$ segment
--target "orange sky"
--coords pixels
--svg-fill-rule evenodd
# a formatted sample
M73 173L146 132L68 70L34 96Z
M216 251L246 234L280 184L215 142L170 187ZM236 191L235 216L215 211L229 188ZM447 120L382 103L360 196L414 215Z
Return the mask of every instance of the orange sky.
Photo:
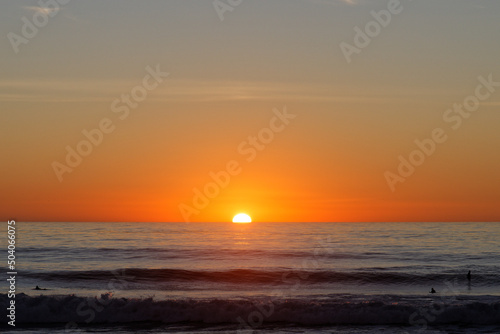
M371 21L370 11L387 9L386 2L315 1L262 3L248 1L221 22L213 7L194 1L159 2L145 8L126 0L117 7L88 1L68 4L15 53L8 39L3 39L0 87L0 135L2 163L0 167L0 219L26 221L230 221L237 212L246 212L256 221L500 221L500 177L499 86L484 85L484 80L500 81L498 65L499 46L494 41L500 24L493 13L500 11L498 3L484 2L481 7L464 0L455 0L452 7L429 3L411 3L348 64L339 45L343 42L354 43L354 27ZM430 139L435 128L441 129L446 137L404 182L388 183L387 172L397 176L400 156L408 160L417 148L415 141ZM21 34L24 16L31 18L34 12L31 2L1 3L1 31ZM480 88L481 96L488 93L466 117L446 119L447 110L471 100ZM210 173L224 172L232 161L234 170L227 183L214 184ZM71 168L66 161L67 147L89 154ZM207 186L214 198L195 200L195 188L204 193ZM95 145L82 133L85 129L94 134ZM279 120L285 109L292 118Z

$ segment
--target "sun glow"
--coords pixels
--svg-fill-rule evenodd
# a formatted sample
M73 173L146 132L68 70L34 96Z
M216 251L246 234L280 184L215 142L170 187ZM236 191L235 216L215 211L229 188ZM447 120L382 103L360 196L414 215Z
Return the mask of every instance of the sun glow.
M249 215L242 213L240 213L235 216L234 217L232 222L235 223L251 223L252 221L251 217Z

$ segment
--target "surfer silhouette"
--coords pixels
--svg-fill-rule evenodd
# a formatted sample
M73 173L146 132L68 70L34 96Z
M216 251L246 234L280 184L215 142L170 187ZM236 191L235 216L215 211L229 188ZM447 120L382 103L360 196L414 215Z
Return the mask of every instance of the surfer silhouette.
M471 272L470 269L467 275L468 282L467 285L469 292L471 289Z
M37 285L33 290L48 290L45 288L41 288Z
M436 293L435 289L433 288L430 289L432 290L428 293L432 293L432 294Z

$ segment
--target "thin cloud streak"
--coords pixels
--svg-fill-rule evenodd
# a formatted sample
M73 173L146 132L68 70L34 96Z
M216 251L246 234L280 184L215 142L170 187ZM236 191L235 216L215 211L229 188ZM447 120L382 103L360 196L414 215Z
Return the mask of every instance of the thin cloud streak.
M61 10L61 8L51 8L35 6L23 6L24 9L40 13L47 15L49 15L55 12L57 12Z
M357 5L359 4L359 0L308 0L311 2L317 4L332 5L336 6L337 5L347 5L345 4L352 6Z

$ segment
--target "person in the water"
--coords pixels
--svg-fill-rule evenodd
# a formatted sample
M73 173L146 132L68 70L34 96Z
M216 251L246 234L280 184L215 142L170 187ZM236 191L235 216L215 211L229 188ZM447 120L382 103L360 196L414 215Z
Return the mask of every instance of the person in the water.
M430 293L434 294L435 293L436 293L435 289L433 288L432 287Z
M468 282L469 281L471 281L471 272L470 269L467 275Z

